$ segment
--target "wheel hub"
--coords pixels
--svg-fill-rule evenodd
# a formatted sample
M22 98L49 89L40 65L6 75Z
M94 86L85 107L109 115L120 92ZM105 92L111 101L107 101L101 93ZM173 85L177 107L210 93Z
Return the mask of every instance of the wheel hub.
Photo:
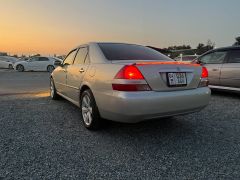
M83 119L86 125L90 125L92 122L92 110L91 103L90 99L88 95L85 95L82 100L81 106L82 110L82 113Z

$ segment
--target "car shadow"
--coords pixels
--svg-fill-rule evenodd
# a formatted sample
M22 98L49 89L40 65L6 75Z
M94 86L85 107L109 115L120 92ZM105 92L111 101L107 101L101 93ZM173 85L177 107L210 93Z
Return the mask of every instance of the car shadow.
M213 96L227 97L232 98L236 98L240 99L240 92L233 91L219 90L213 89L215 90L211 90Z
M139 131L139 129L144 129L147 131L151 131L152 133L155 128L157 130L155 131L164 130L168 131L172 130L185 127L185 123L181 121L179 121L178 117L163 117L165 118L160 118L142 121L143 122L133 123L125 123L112 121L110 120L102 119L102 125L100 129L96 131L92 131L92 132L111 131L115 131L121 129L122 131L127 130L127 131L130 130L134 133L135 133ZM81 121L82 121L80 113L79 108L74 105L70 102L62 98L60 98L59 101L61 101L64 103L68 104L68 106L71 106L75 111L79 113L79 117ZM82 122L80 122L81 124L81 126L83 126ZM179 117L183 117L185 116L181 116Z
M21 115L25 115L22 110L24 109L28 110L28 116L25 117L25 121L35 122L38 126L42 127L43 131L59 134L60 133L62 138L74 138L80 141L82 137L87 137L93 140L96 138L104 144L105 144L104 139L110 139L113 141L121 139L122 143L126 142L127 144L130 142L137 143L135 142L144 140L143 144L148 144L153 142L158 143L162 143L162 141L171 141L174 145L177 141L181 141L185 142L190 140L194 144L194 139L205 134L211 134L212 129L206 125L203 112L188 115L169 118L162 118L140 122L135 124L121 123L110 121L105 121L102 125L102 129L95 131L90 131L85 128L82 121L79 108L68 101L62 98L56 101L51 100L48 93L40 94L23 96L15 96L18 98L13 98L10 100L6 97L5 102L14 108L14 113ZM34 114L39 119L31 119ZM128 141L123 140L127 137Z

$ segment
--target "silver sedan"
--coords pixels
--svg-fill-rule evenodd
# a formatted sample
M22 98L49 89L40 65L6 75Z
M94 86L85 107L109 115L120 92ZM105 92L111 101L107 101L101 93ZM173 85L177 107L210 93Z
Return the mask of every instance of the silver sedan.
M227 47L215 49L208 52L199 57L195 62L198 62L205 66L209 71L209 87L213 89L218 89L225 90L236 91L240 92L240 46L230 46L232 47Z
M80 107L81 114L85 127L89 129L98 129L102 120L105 119L122 122L133 123L145 120L191 113L201 110L208 105L211 93L208 87L208 73L206 68L199 65L181 62L176 62L164 55L152 49L139 45L119 43L90 43L80 46L72 50L61 64L57 63L54 65L59 65L53 72L50 79L51 95L52 99L56 99L61 96L79 107Z

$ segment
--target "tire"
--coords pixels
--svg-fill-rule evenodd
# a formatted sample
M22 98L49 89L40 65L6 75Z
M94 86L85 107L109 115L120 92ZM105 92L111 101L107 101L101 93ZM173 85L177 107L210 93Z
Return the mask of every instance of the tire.
M95 99L90 89L86 89L81 95L80 102L80 109L83 122L84 125L87 129L92 130L96 130L100 129L101 122L102 120L100 116L98 108L96 104Z
M13 69L13 65L11 64L9 64L9 69Z
M52 77L50 80L50 96L52 100L56 100L59 99L59 95L57 93L53 79Z
M55 68L53 65L49 65L48 67L47 65L47 71L50 73L52 73Z
M24 70L24 66L20 64L16 66L16 70L19 72L23 72Z

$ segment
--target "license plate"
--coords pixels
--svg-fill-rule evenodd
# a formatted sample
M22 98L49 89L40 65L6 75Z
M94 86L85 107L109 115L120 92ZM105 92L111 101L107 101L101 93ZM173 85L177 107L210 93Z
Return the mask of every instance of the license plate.
M187 84L186 73L178 72L174 72L176 73L167 73L168 86L176 86L174 87L179 86L186 86Z

